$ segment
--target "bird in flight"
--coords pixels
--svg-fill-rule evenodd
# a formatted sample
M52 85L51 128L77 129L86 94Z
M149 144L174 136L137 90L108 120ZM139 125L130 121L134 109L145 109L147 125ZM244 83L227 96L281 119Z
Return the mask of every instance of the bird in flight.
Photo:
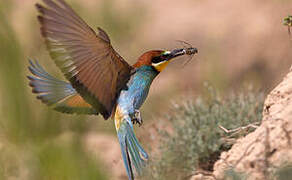
M187 48L175 49L171 51L163 50L153 50L146 52L140 56L135 64L131 66L113 49L108 35L102 28L97 28L97 33L91 28L74 11L64 0L43 0L43 5L36 3L36 7L39 13L38 20L40 24L41 33L45 40L46 45L51 57L69 82L62 81L54 77L45 71L43 67L36 61L30 61L29 69L32 75L28 76L29 84L32 88L32 92L37 94L37 98L57 111L64 113L75 114L102 115L105 120L110 118L114 119L118 138L120 145L123 160L129 180L134 180L133 165L140 176L148 156L140 144L134 133L133 124L137 123L141 125L142 121L139 109L147 97L150 86L153 80L168 64L173 58L184 55L192 55L197 53L197 49L191 47Z

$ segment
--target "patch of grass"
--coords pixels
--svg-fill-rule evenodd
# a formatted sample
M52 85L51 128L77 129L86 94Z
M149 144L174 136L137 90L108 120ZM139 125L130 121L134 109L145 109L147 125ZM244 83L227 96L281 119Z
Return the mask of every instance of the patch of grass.
M254 93L251 89L243 93L229 93L226 97L222 97L212 88L208 86L208 92L206 97L199 97L195 99L188 99L179 104L175 104L173 109L172 114L169 118L169 122L171 126L171 131L161 131L162 138L160 142L161 145L159 154L153 158L147 168L145 178L148 179L157 179L161 180L166 179L186 179L197 171L212 171L214 162L218 159L222 151L230 149L236 139L245 135L255 129L246 125L258 123L262 120L262 110L264 97L262 93ZM245 128L227 132L223 130L224 128L228 130L246 126Z
M233 169L227 169L224 173L224 180L245 180L247 179L247 175L243 173L239 173L237 172Z
M287 180L291 178L292 176L292 164L288 164L282 167L278 168L275 174L276 178L279 180Z
M39 177L34 179L41 179L45 180L56 179L66 179L70 180L89 179L87 180L96 179L107 179L105 175L105 169L100 169L97 163L90 156L86 154L82 148L82 144L79 140L74 142L74 139L73 142L60 144L60 142L55 143L51 143L44 145L40 148L38 148L37 154L38 160L36 164L35 162L36 167L36 171L34 175L38 175Z

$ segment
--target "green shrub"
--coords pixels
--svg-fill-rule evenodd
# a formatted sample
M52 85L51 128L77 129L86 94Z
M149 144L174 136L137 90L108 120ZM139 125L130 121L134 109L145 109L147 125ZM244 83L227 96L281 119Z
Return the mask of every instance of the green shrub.
M292 175L292 166L291 162L289 163L283 163L283 165L277 168L272 169L274 170L274 171L272 175L272 178L278 180L287 180L291 179Z
M263 99L263 93L255 93L251 90L244 93L235 94L230 92L225 98L220 97L213 89L209 87L207 97L199 97L195 99L186 99L183 103L174 105L172 113L168 119L171 127L171 131L162 130L160 133L162 137L160 141L161 146L158 155L154 156L146 169L145 179L186 179L197 171L212 171L214 162L218 159L222 151L229 150L236 139L245 135L255 129L243 126L259 123L262 117ZM227 129L235 129L240 127L244 127L236 131L226 132L219 128L220 125Z
M232 169L227 169L224 173L224 178L222 179L227 180L245 180L247 179L247 175L245 173L241 173L237 172L233 169L231 168Z

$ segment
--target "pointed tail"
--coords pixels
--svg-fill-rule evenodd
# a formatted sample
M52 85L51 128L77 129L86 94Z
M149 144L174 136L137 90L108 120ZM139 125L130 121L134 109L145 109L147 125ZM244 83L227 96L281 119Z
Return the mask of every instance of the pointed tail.
M145 165L145 162L148 158L148 156L144 149L142 148L137 139L134 133L133 127L130 116L125 117L119 116L122 118L117 118L117 116L115 116L115 123L118 137L121 149L123 161L126 169L129 180L134 180L134 176L132 166L132 162L139 176L140 175L142 174L142 170Z

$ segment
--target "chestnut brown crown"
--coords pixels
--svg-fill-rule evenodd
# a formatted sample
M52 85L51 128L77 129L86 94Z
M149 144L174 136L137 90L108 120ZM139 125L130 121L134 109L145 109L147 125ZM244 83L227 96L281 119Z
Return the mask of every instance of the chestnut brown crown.
M153 58L161 56L165 51L161 50L151 50L149 51L148 51L144 53L139 57L137 61L133 66L134 68L138 68L144 65L148 65L151 66L152 64L152 60Z

